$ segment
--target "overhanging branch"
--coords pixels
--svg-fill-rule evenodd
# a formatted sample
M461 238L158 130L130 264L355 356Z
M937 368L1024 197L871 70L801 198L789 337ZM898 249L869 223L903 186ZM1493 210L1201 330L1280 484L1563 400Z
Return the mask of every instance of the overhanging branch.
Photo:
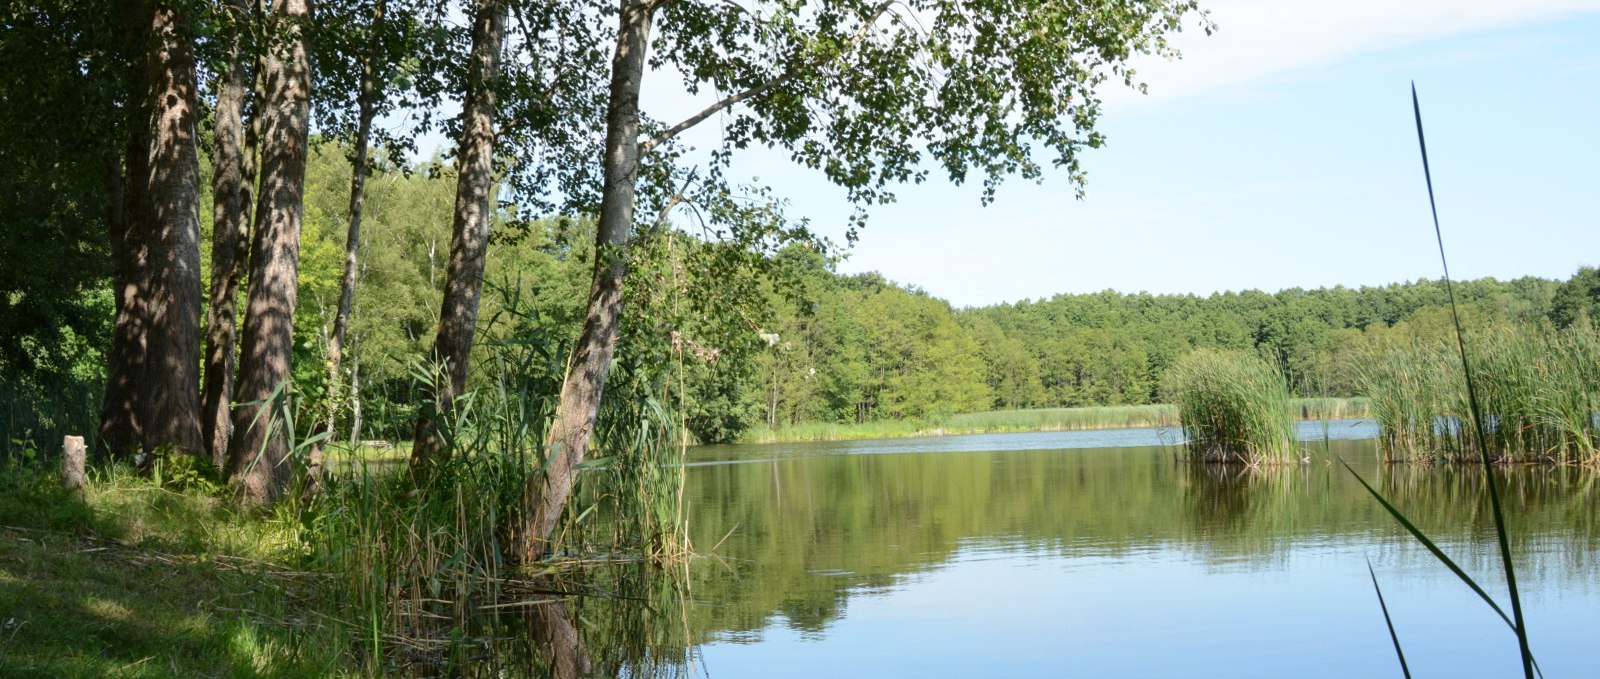
M742 102L761 95L796 78L800 71L792 69L786 73L727 97L711 105L656 135L640 145L639 156L647 155L655 148L700 123L706 119ZM886 0L877 6L870 17L846 45L844 49L839 50L833 58L835 60L852 51L866 36L871 28L898 0Z

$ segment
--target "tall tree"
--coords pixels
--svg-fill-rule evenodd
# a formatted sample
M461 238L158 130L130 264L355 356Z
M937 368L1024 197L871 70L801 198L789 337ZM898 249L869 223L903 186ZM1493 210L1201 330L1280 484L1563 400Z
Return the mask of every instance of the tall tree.
M1032 143L1044 145L1076 186L1083 181L1075 152L1102 143L1093 126L1100 110L1095 88L1112 75L1134 84L1126 59L1144 52L1172 53L1163 37L1197 8L1193 0L1118 2L912 0L907 2L851 0L816 6L788 2L690 3L662 0L620 0L608 104L594 276L585 320L552 426L545 472L526 488L521 558L539 559L558 521L593 432L617 336L641 161L683 132L719 114L729 117L715 161L725 163L733 150L755 143L778 147L846 189L852 202L863 205L893 200L887 185L925 177L921 162L928 155L959 182L973 169L985 175L985 201L1004 175L1042 176ZM687 89L731 93L701 111L642 140L639 94L653 39L664 50L653 59L684 74Z
M198 396L200 287L199 282L199 172L196 125L199 116L191 19L174 7L130 0L122 6L130 40L126 52L131 63L130 122L123 180L117 188L125 200L110 221L117 303L117 318L109 358L107 391L102 413L101 438L113 452L126 452L138 447L149 453L166 444L187 453L202 453Z
M149 275L146 212L149 136L148 73L143 59L146 31L146 8L140 0L125 0L120 8L124 25L120 55L126 66L126 142L120 160L111 160L107 173L110 196L107 221L112 259L112 284L116 312L107 360L107 375L98 434L103 448L113 457L126 457L143 448L141 400L148 336L147 300Z
M366 194L365 183L370 170L369 155L373 121L378 111L380 68L385 67L382 37L385 31L387 0L375 0L371 12L366 48L358 58L360 66L357 119L351 155L351 178L343 269L338 303L328 340L326 362L326 388L324 408L312 430L313 438L308 456L308 488L314 490L319 486L323 464L323 441L331 435L341 400L342 373L341 368L358 275L362 220Z
M141 395L147 417L141 431L147 452L168 444L188 454L202 454L199 393L200 239L199 201L200 189L197 129L199 114L192 17L163 2L148 8L149 129L148 176L142 183L147 195L144 207L148 212L150 276L146 311L149 330Z
M261 120L261 177L252 244L248 295L243 328L237 392L227 469L245 503L258 504L272 500L281 492L289 476L287 433L274 408L286 397L291 370L294 313L308 143L310 80L309 46L306 33L311 14L308 0L282 0L273 4L269 21L271 32L262 65L265 90L258 115Z
M492 202L497 95L508 10L506 0L478 0L473 25L471 54L457 152L458 179L452 237L443 302L431 360L439 367L432 400L425 404L416 422L412 458L413 466L425 464L446 449L438 430L438 420L452 413L454 399L465 390L472 344L476 325L493 210Z
M202 424L205 443L216 467L224 467L232 429L231 408L236 357L236 296L241 277L248 260L251 201L254 191L254 134L246 134L244 116L251 80L253 60L244 40L256 24L256 9L246 0L230 0L224 6L224 54L216 89L213 174L213 225L211 277L202 397Z

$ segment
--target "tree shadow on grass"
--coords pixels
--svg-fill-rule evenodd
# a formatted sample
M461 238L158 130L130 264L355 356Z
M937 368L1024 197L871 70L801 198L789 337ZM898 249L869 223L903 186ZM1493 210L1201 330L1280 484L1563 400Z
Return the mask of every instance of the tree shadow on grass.
M61 491L49 474L23 468L0 468L0 670L0 677L316 676L334 673L345 635L317 620L308 620L292 579L262 564L210 554L204 540L194 537L208 519L183 502L183 495L153 487L118 488L127 493L154 493L149 512L168 512L154 520L187 528L129 541L130 525L150 517L97 511ZM163 492L175 500L161 502Z

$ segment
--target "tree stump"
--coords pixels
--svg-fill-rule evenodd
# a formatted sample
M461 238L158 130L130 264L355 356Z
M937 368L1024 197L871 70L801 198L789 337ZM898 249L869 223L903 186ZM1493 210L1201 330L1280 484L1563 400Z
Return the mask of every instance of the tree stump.
M65 436L63 442L63 464L62 477L63 487L79 499L83 499L85 482L86 445L83 436Z

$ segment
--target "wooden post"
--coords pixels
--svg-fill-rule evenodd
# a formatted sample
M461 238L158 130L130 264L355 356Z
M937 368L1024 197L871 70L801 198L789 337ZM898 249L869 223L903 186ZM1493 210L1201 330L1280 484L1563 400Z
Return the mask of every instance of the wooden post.
M85 476L86 446L82 436L65 436L63 442L63 487L79 499L83 499L84 494Z

